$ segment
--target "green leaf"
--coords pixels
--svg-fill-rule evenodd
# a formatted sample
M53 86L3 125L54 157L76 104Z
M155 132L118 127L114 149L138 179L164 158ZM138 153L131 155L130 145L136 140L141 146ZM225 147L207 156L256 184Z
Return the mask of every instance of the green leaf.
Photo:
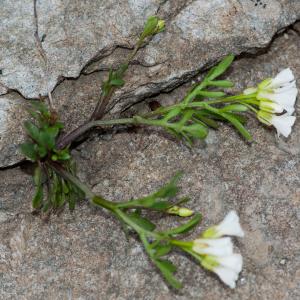
M79 193L78 196L75 190L74 192L74 189L72 185L68 183L65 183L68 185L69 191L67 199L69 207L69 210L72 211L75 209L76 202L77 198L81 198L80 197Z
M167 210L170 206L173 206L167 201L157 201L159 202L155 202L152 206L151 204L151 209L157 210L159 211L163 211Z
M174 129L165 127L164 129L171 135L175 138L179 140L183 139L182 138L182 136L176 131Z
M160 244L159 244L153 249L155 250L155 254L154 254L157 258L168 254L172 249L172 246L169 244L164 245Z
M194 113L194 110L190 109L184 111L181 119L177 124L175 123L177 126L178 127L172 127L176 130L181 133L181 130L184 125L190 121Z
M29 121L25 121L24 123L24 127L27 133L31 138L37 142L41 141L40 140L40 131L38 127L36 125Z
M212 68L209 72L207 76L208 80L211 81L217 77L223 74L229 67L232 63L234 59L234 56L232 55L228 55L216 66Z
M185 144L190 148L192 148L193 144L193 141L189 135L184 132L181 133L184 139Z
M219 110L219 111L224 112L244 112L248 110L248 109L245 105L239 104L230 104L232 105L228 105L220 109Z
M245 139L249 141L252 140L252 136L251 135L237 118L232 114L223 112L218 109L212 107L208 105L205 105L206 109L217 114L218 114L224 118L232 124L240 133Z
M34 161L36 161L38 159L38 155L35 148L35 145L31 143L27 142L20 145L20 149L21 153L31 160Z
M35 168L33 177L35 185L37 186L41 184L42 172L42 171L39 165Z
M48 126L41 129L40 134L39 140L41 144L50 150L54 149L55 145L55 141L57 136L59 132L59 128L58 126L48 127Z
M63 178L62 180L62 189L64 194L68 194L70 191L69 187L67 183Z
M57 155L57 159L60 160L64 160L62 161L68 160L72 157L71 156L69 152L69 149L62 149L64 150L56 151Z
M238 119L234 116L227 113L223 113L222 115L235 127L246 140L250 141L252 140L252 136L251 135Z
M113 87L109 84L109 80L108 80L104 82L101 87L102 88L102 92L103 96L107 96L110 92L112 88Z
M112 79L110 82L111 85L113 86L117 86L119 87L124 85L125 83L126 82L122 79L120 78L114 78L116 79Z
M208 84L209 86L222 87L227 88L235 86L233 85L235 84L230 81L226 80L217 80L215 81L209 81Z
M204 123L208 126L215 129L218 129L219 127L218 123L212 119L209 118L201 115L202 114L196 114L196 118L203 122Z
M155 16L150 16L147 20L142 33L140 37L140 40L144 40L145 38L154 34L158 24L159 18Z
M158 261L160 262L161 266L169 272L171 273L175 273L177 269L175 265L171 262L167 260L159 259Z
M32 200L32 207L35 209L37 209L41 207L43 196L43 188L41 184L39 184L36 188L35 194Z
M125 203L121 203L117 206L122 208L127 207L145 207L149 208L150 207L155 203L156 199L150 195L150 196L145 197L140 199L128 201L128 206L126 202Z
M181 110L181 109L182 108L176 107L175 108L169 111L166 115L165 117L164 115L164 120L167 121L172 119L180 114Z
M128 214L128 216L131 220L133 222L145 230L149 231L153 231L156 227L156 225L152 223L152 222L145 218L135 213L131 213L133 214Z
M226 95L224 92L214 91L205 91L201 90L197 92L197 96L201 96L209 98L215 98L222 97Z
M171 229L165 232L166 234L171 235L181 234L189 231L194 228L194 227L198 225L202 218L201 214L197 213L199 214L195 214L195 215L191 220L180 226L173 229Z
M44 102L38 101L30 101L31 106L37 111L41 113L44 116L48 118L51 116L51 115L47 107Z
M144 198L133 200L127 202L121 203L118 204L117 207L122 208L135 207L139 207L143 208L144 207L162 211L167 209L173 205L167 201L161 201L161 199L168 199L174 197L177 193L179 189L177 186L178 181L182 175L182 174L183 173L179 172L170 180L171 181L157 191Z
M170 180L170 182L161 188L156 192L153 195L153 197L158 198L162 198L162 199L166 198L170 198L175 196L178 193L179 189L177 185L177 184L179 180L182 176L182 172L177 172L175 176Z
M198 123L197 124L193 124L188 126L186 126L182 129L187 133L194 138L202 139L206 138L206 137L208 133L208 129L204 126Z
M55 154L54 153L51 157L51 160L56 161L58 160L58 156Z
M121 64L117 70L115 71L117 72L115 72L118 78L123 78L124 75L128 68L128 64L123 64L125 63Z
M63 193L61 193L60 196L58 203L58 207L61 207L65 204L66 200L66 195Z
M235 113L233 113L227 112L227 114L235 118L241 123L244 125L245 123L246 125L247 119L245 116Z
M44 157L46 156L48 152L46 148L45 147L40 145L36 145L35 149L36 147L38 150L39 157L43 158Z
M57 203L57 192L59 181L58 177L57 177L56 173L53 173L52 180L50 188L50 193L49 191L50 196L50 200L52 205L55 207Z
M173 275L176 271L176 267L171 262L167 260L163 260L159 259L160 260L155 260L155 263L160 270L167 281L170 285L176 289L178 289L182 287L182 285Z
M51 202L47 201L49 202L46 202L43 206L42 211L45 213L49 210L51 206Z

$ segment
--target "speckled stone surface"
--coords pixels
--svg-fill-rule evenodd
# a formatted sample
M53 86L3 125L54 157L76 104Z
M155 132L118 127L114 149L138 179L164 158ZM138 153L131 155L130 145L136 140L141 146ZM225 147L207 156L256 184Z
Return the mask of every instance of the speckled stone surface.
M134 96L141 96L178 83L185 77L189 76L206 63L211 63L229 52L239 53L266 46L276 31L295 22L300 16L300 5L298 0L264 0L258 5L250 0L217 0L209 1L203 0L189 1L141 0L119 1L114 0L74 1L50 0L37 1L37 21L40 41L48 60L47 69L38 49L34 35L36 30L32 0L2 0L0 26L1 37L0 60L0 84L10 89L17 90L26 98L37 98L41 95L46 95L64 78L76 78L86 66L91 70L98 69L98 65L91 64L97 59L103 66L103 59L121 48L131 48L147 17L158 13L167 20L168 30L149 45L139 59L140 67L146 66L144 79L132 80L130 91ZM194 63L195 59L199 61L198 65Z
M150 96L155 95L163 91L169 91L187 81L204 69L218 61L227 54L254 53L268 45L276 32L294 23L300 16L300 2L296 0L267 0L261 1L215 0L211 1L201 0L181 0L177 1L155 0L105 1L101 0L87 1L37 0L36 11L38 19L34 18L33 0L3 0L1 4L0 21L0 93L0 102L6 101L6 94L18 100L37 99L53 90L55 108L65 112L66 102L71 98L73 103L68 108L71 116L68 121L71 126L79 120L72 108L82 106L82 116L91 109L91 102L95 101L100 91L101 83L100 79L107 75L107 70L118 65L134 46L148 16L156 14L166 20L166 30L155 37L138 52L126 76L126 84L122 89L118 90L109 105L108 110L115 114ZM18 163L21 159L16 150L16 145L23 138L19 131L9 129L17 125L6 126L0 133L0 158L0 168ZM1 119L15 125L14 113L8 113L0 108ZM88 98L87 90L93 90L97 84L97 93ZM41 54L40 47L42 47L47 58L47 66ZM36 22L38 26L39 43L35 40ZM71 95L72 86L75 91Z
M191 150L159 130L139 129L101 136L96 135L73 151L80 169L79 176L97 192L117 201L125 200L138 195L144 195L154 190L169 179L178 170L184 170L184 176L181 182L182 193L191 197L190 207L203 213L204 217L199 230L220 221L231 208L237 210L246 234L246 238L235 240L235 245L244 258L244 266L235 290L228 289L214 275L202 270L195 261L175 253L170 259L180 266L178 275L185 285L179 293L169 289L148 259L136 239L132 235L127 239L117 221L102 210L91 207L82 201L73 213L66 211L47 220L31 215L30 201L33 191L29 168L25 165L0 171L0 299L196 299L228 299L232 300L265 299L300 299L300 261L299 225L300 213L300 123L298 119L288 140L278 139L274 131L259 125L253 118L246 124L256 141L249 145L228 126L210 132L206 142L198 142ZM238 82L236 90L250 86L266 77L273 76L282 69L289 66L300 80L299 32L291 30L276 38L266 53L252 58L239 58L229 72L229 77ZM90 97L97 97L97 72L94 80L82 77L76 81L66 82L68 88L61 91L61 95L72 95L69 90L81 88L76 98L79 103L87 99L85 90ZM170 103L183 95L189 84L170 93L159 95L154 99L162 103ZM156 223L166 226L177 224L178 219L172 217L162 220L155 216ZM146 102L131 108L138 111L148 109ZM65 100L66 112L72 100ZM80 115L75 115L74 119L81 120ZM300 112L298 101L296 115Z

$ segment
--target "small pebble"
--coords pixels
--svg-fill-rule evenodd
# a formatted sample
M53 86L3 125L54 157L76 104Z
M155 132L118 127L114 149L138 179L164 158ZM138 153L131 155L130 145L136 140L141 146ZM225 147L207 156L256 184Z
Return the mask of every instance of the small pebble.
M286 259L281 259L280 262L281 265L285 265L286 263Z

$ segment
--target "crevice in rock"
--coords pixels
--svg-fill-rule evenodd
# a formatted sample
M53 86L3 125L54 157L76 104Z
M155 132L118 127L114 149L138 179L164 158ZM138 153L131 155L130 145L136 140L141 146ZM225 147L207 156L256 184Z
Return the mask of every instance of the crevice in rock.
M109 106L107 113L111 112L114 108L118 108L121 100L131 99L126 107L122 107L117 113L127 113L129 109L142 102L146 99L150 99L160 94L168 94L178 88L204 74L211 66L215 64L215 61L209 63L198 71L187 72L179 75L178 77L173 77L161 82L147 82L141 85L136 89L132 89L114 99L117 100ZM244 52L236 56L236 61L245 58L255 58L261 55L267 54L272 46L274 41L291 30L299 35L299 30L295 26L295 24L300 24L296 22L295 23L278 31L273 37L267 46L263 48L254 48L252 53ZM74 81L78 80L81 75L85 76L89 76L94 73L100 73L107 70L96 70L91 73L86 74L85 72L86 64L80 73L77 77L62 77L56 85L52 92L54 92L56 88L66 80L70 80ZM7 93L16 93L21 99L39 101L39 99L26 98L17 90L9 89ZM20 162L9 166L0 168L0 170L4 170L20 166L24 162ZM133 65L138 65L144 68L149 68L149 66L143 64L138 61L134 61ZM129 48L121 46L117 46L113 49L119 48L129 50L131 49ZM143 87L147 89L142 91ZM142 90L139 93L138 88ZM138 91L136 95L135 91Z
M168 94L190 81L197 80L198 77L206 73L215 63L211 64L209 63L199 71L191 72L187 74L184 74L184 78L182 77L178 79L178 84L168 87L163 90L151 93L139 99L134 103L132 103L127 107L122 110L121 113L126 113L129 109L142 102L147 98L153 98L160 94ZM271 40L267 46L263 48L253 48L253 53L247 52L243 52L236 56L235 59L237 61L244 58L254 58L268 53L276 40L291 30L295 31L294 25L299 21L298 19L295 23L281 29L277 31L277 33L273 36ZM142 85L138 88L150 85L154 83L149 83ZM112 110L117 104L117 103L110 108L108 112ZM130 98L130 93L124 97L126 98ZM139 63L139 65L143 66L144 65Z
M177 4L176 6L172 6L172 3L170 3L170 5L171 9L169 10L161 11L164 10L164 4L165 6L168 2L172 2L168 0L165 1L163 1L159 8L158 13L162 12L164 16L165 20L170 21L174 19L179 13L193 3L196 0L178 0L176 4Z
M32 163L24 159L25 160L22 160L14 164L4 167L0 167L0 171L5 171L11 169L17 168L19 167L25 169L27 168L25 167L29 164L33 164Z

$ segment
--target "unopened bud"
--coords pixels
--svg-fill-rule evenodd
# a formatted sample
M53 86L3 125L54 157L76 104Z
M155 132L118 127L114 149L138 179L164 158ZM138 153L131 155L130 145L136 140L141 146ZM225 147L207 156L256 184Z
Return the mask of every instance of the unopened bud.
M194 212L191 210L187 208L175 206L174 206L167 210L167 213L177 215L181 217L188 217L192 215L193 215Z
M156 28L156 33L162 32L165 28L165 21L161 19L161 20L158 21Z
M142 41L146 38L150 36L154 35L164 30L165 26L165 21L163 20L158 19L158 17L154 16L150 16L147 20L147 21L144 27L144 31L142 33L140 37L140 41Z

